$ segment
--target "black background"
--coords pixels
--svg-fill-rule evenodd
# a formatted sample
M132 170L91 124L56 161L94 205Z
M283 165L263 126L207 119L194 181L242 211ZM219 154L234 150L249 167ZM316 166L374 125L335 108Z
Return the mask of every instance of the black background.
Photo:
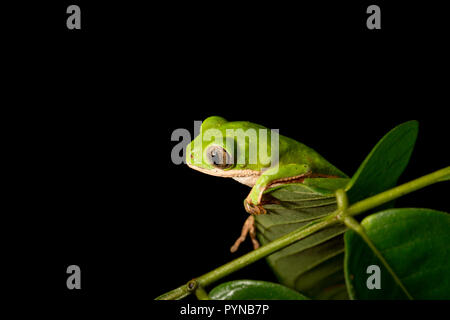
M11 215L14 234L7 246L15 256L6 263L20 275L11 277L20 294L30 294L69 305L91 304L102 300L147 301L250 250L248 242L234 255L228 252L247 216L241 203L250 189L232 180L207 176L171 162L170 153L175 144L170 138L173 130L184 127L193 133L193 122L217 114L231 120L247 120L273 128L314 148L340 169L351 175L380 138L394 126L406 120L417 119L420 123L420 133L411 161L400 181L405 182L448 165L448 53L443 8L431 4L404 2L389 3L374 1L382 9L382 30L368 30L365 26L367 3L351 4L341 1L293 5L255 2L244 5L240 3L143 5L125 3L75 1L22 7L12 27L9 63L15 69L8 75L15 112L5 120L15 128L8 135L15 151L12 155L14 181L10 187L15 205ZM397 206L424 207L448 211L448 186L441 183L398 200ZM276 281L264 261L260 261L224 280L246 278ZM82 272L82 291L69 291L66 287L66 267L72 264L80 265ZM82 30L67 30L65 8L72 3L80 4L82 14Z

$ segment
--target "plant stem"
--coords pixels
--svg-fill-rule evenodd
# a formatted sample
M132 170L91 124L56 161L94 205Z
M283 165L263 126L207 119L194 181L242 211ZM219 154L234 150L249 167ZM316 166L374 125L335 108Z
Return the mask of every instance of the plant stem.
M404 195L425 187L432 184L449 179L450 171L450 166L406 183L383 192L366 199L360 201L350 206L346 211L346 215L353 216L376 207L400 197Z
M195 279L200 287L204 287L244 267L289 245L310 235L315 232L331 225L338 223L338 222L333 216L328 216L317 220L305 226L287 234L263 246L258 249L248 253L201 276ZM186 284L156 298L158 300L165 300L180 299L190 294L190 292Z
M337 209L336 211L325 217L314 221L309 224L287 234L263 246L209 272L195 279L198 283L198 286L203 288L216 281L254 262L271 254L324 228L340 222L339 217L343 213L341 209ZM353 216L381 205L404 195L440 181L448 180L450 177L450 166L406 183L366 199L360 201L347 208L347 203L343 204L346 216ZM156 300L166 300L181 299L192 293L187 284L183 285L156 298Z
M336 197L338 209L338 213L337 218L341 221L350 229L356 232L366 243L383 264L391 275L396 283L398 284L408 298L408 299L413 300L412 296L403 284L394 271L390 266L381 253L376 247L366 233L362 225L356 220L351 216L349 216L347 211L348 205L348 199L347 195L343 189L338 189L336 192Z
M199 287L195 290L195 294L196 296L199 300L210 300L210 298L207 293L203 287Z

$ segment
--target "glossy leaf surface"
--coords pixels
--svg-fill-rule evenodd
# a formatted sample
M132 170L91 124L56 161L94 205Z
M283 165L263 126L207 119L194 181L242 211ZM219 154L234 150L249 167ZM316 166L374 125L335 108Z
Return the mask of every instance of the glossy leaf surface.
M266 281L244 280L237 280L235 281L225 282L212 289L209 294L210 298L214 300L308 300L308 298L293 290L282 285Z
M450 215L446 213L427 209L405 208L401 209L390 209L368 216L362 221L362 225L369 237L394 271L414 299L450 299ZM345 263L346 278L351 298L356 299L406 299L406 296L383 265L363 240L354 232L350 230L345 233L346 252ZM367 286L368 279L374 272L367 273L367 268L373 265L380 266L380 289L369 289L370 284L374 284L375 279L371 278Z

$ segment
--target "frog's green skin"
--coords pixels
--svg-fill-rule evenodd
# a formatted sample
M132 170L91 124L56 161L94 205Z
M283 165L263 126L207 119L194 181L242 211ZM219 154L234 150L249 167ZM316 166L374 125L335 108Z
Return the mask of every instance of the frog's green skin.
M261 214L266 212L261 204L263 192L269 187L273 187L277 184L293 182L300 183L306 178L313 177L348 178L345 174L331 164L315 151L301 143L290 138L279 135L279 150L278 167L272 167L276 163L271 163L265 159L257 159L256 163L249 163L249 151L251 147L248 140L243 140L227 135L226 129L241 129L245 131L249 129L256 129L258 145L271 150L270 139L263 138L259 139L259 129L268 129L263 126L244 121L230 122L221 117L214 116L206 119L202 124L199 135L189 144L186 150L186 161L189 167L204 173L216 176L232 178L253 188L244 202L246 210L252 214ZM211 150L215 150L222 159L231 159L236 163L231 164L229 160L227 165L213 164L207 154L211 154ZM224 138L221 142L214 139L207 139L205 133L209 129L214 129L221 133ZM238 150L245 150L245 160L240 164L235 160ZM234 150L227 150L226 141L230 139L234 140L235 146ZM225 150L228 154L229 158L221 155ZM270 129L267 134L270 138Z

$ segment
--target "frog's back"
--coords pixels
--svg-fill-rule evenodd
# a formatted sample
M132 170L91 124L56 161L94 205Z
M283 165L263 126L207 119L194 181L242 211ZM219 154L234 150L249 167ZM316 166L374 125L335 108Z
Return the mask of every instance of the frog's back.
M334 166L323 157L317 152L313 149L291 138L284 136L280 135L280 161L286 164L288 163L305 164L309 165L312 168L313 172L322 174L339 176L340 177L347 178L348 176L344 173Z
M335 167L313 149L293 139L279 134L279 160L281 164L287 164L291 163L300 164L306 164L310 166L314 172L329 175L333 175L347 178L347 175ZM251 129L255 130L258 139L260 138L259 129L265 129L270 131L267 127L247 121L234 121L225 123L219 128L225 132L228 130L243 130L244 132L248 132L247 130ZM270 132L267 132L267 136L270 136ZM268 141L269 145L270 141Z
M267 128L261 125L257 124L247 121L231 121L233 122L228 122L223 125L223 128L226 129L233 129L238 130L236 129L241 129L245 131L249 129L256 129L254 130L263 129L267 129Z

